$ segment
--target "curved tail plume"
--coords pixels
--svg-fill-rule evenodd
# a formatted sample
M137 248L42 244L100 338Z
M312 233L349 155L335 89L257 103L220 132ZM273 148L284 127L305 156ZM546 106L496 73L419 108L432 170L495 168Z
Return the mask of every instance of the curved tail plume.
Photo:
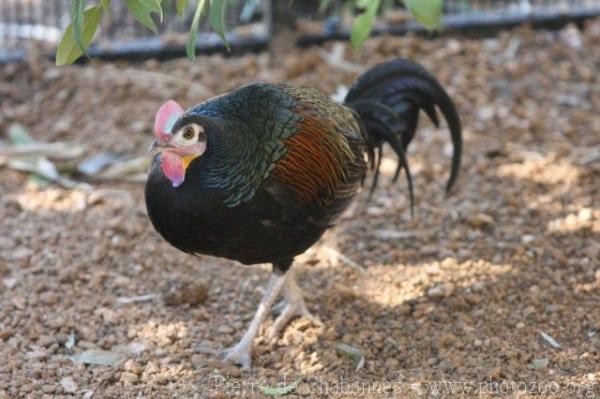
M378 65L361 75L350 89L345 99L345 104L354 109L361 118L368 134L369 153L375 173L370 192L370 196L377 185L383 143L388 142L399 157L399 163L394 177L394 181L398 178L400 171L405 169L411 203L411 212L413 211L414 197L411 174L405 151L416 133L420 109L424 111L438 128L439 120L436 108L440 110L449 127L453 148L453 154L450 175L445 190L450 190L457 179L461 160L462 144L461 123L455 105L445 90L431 74L420 65L405 59L397 59Z

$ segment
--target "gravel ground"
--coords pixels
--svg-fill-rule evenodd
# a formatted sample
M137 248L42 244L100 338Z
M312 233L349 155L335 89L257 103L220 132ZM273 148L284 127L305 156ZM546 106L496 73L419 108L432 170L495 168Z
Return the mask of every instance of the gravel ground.
M131 65L95 63L59 69L42 60L0 68L0 132L18 121L38 140L83 142L91 155L103 150L142 155L149 144L154 113L162 101L172 97L186 106L254 80L284 81L316 87L330 94L353 81L360 69L400 55L420 61L438 76L458 105L464 122L465 151L462 175L454 194L446 199L443 189L449 166L449 134L424 122L410 151L417 199L417 216L411 221L404 180L392 185L386 178L369 205L364 192L331 232L296 264L309 308L326 324L322 329L297 318L275 342L264 338L273 319L266 321L255 343L254 369L248 373L216 361L210 350L230 345L239 338L255 310L269 272L266 266L242 267L224 259L187 256L168 246L153 230L146 216L141 183L95 183L93 191L34 186L24 174L3 167L0 181L0 397L30 397L264 397L257 386L298 383L288 397L418 397L441 396L600 397L600 116L600 20L580 31L573 26L556 33L521 29L484 40L445 38L429 41L414 36L373 38L354 56L344 47L346 63L325 61L340 44L302 50L290 48L288 39L279 40L272 52L226 59L221 56ZM116 365L85 365L71 359L100 350L108 351ZM356 371L356 360L335 350L341 341L363 353L365 366ZM395 162L389 153L383 164L383 177L393 175Z

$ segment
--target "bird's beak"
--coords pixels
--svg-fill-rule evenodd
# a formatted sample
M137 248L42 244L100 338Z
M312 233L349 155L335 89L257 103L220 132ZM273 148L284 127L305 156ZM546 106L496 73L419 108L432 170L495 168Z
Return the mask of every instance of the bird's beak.
M159 144L157 140L153 140L153 141L148 148L148 152L151 152L149 153L154 154L155 150L159 147Z
M148 151L151 156L154 156L168 149L169 149L176 148L170 144L166 143L164 143L158 140L154 140L151 144L148 149Z

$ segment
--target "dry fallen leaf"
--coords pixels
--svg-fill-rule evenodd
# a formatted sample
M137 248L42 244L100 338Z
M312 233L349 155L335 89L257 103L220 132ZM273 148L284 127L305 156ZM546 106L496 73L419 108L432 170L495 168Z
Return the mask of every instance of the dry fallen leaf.
M339 342L334 344L334 348L339 352L351 358L356 361L356 372L363 368L365 363L365 359L364 354L360 350L345 343Z
M546 343L548 343L552 348L556 349L560 349L562 347L561 346L553 337L546 333L542 331L539 331L540 334Z
M9 159L15 159L25 157L45 157L64 160L73 159L81 156L85 150L85 146L67 142L53 142L49 143L45 142L32 142L20 144L0 146L0 164Z
M536 370L546 368L549 364L549 359L547 358L536 358L532 360L532 361L528 366L528 368Z
M141 182L145 182L147 170L150 166L151 157L145 155L138 157L123 159L113 163L93 177L104 180L117 180Z
M78 187L82 189L89 189L89 185L80 184L61 175L54 164L47 158L38 154L39 155L21 156L12 158L6 157L6 163L8 167L13 169L32 173L43 178L56 183L66 188L71 188ZM35 141L21 125L12 124L8 132L11 140L17 148L21 146L29 146L41 144Z
M92 349L73 355L67 356L67 358L73 361L78 363L99 365L116 366L122 362L126 357L122 354L108 351Z
M115 162L120 158L117 154L110 152L105 151L87 158L77 164L77 171L81 173L89 176L93 176L97 174L105 168Z

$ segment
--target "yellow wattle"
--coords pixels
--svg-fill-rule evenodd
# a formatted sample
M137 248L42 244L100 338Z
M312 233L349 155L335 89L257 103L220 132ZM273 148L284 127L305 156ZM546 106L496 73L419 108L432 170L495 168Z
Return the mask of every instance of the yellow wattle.
M182 156L181 159L183 164L184 170L187 170L187 168L192 161L198 157L195 155L188 155L186 156Z

